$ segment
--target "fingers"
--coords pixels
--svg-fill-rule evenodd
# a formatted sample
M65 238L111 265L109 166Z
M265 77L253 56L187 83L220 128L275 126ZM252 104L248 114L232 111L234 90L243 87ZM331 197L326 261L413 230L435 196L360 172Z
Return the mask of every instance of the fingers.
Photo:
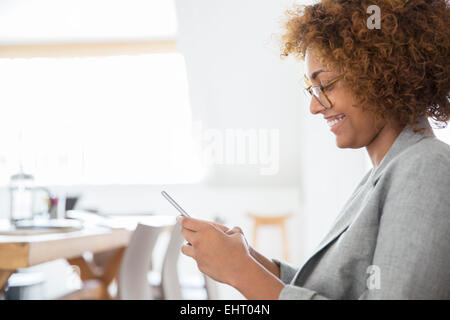
M182 253L192 258L194 257L194 248L192 246L188 245L183 245L181 248Z
M181 224L182 227L188 229L192 231L198 231L208 226L212 225L217 229L225 233L230 231L231 230L227 227L217 223L193 218L180 215L180 216L177 217L177 221Z
M206 225L210 225L210 222L193 218L179 215L176 219L177 221L183 228L188 229L192 231L198 231L205 227Z
M231 230L227 227L220 224L214 222L210 222L210 224L211 224L221 231L226 233L230 231Z
M231 235L237 233L243 234L243 230L242 232L241 228L237 227L232 227L234 228L230 229L226 232L227 235Z
M204 228L212 225L213 226L217 229L227 234L227 235L231 235L235 233L239 233L243 234L242 230L238 227L234 227L232 230L227 227L217 223L193 218L180 215L176 219L183 229L187 229L194 232L199 231Z
M190 230L185 228L182 228L181 232L184 238L185 238L188 243L193 244L191 243L195 242L195 236L196 232Z

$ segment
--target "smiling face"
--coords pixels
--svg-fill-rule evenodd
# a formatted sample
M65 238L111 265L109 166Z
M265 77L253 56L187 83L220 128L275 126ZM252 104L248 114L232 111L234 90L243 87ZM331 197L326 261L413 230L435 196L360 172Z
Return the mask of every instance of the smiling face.
M350 89L345 86L344 80L339 80L324 90L332 104L332 108L328 109L322 106L316 98L312 98L310 104L310 112L315 115L322 114L330 126L330 130L336 135L336 143L339 148L359 148L367 146L374 140L385 125L385 120L380 120L376 121L373 114L358 107L357 99L353 95ZM324 86L341 75L331 70L326 70L326 68L314 54L314 51L308 49L305 56L306 68L306 76L313 85L322 85Z

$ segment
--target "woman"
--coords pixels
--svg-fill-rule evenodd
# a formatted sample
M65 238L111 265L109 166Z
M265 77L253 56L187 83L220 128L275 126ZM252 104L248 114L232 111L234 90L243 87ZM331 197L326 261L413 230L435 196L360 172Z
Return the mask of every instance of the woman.
M281 261L268 259L249 246L241 230L236 227L230 230L223 226L209 222L180 216L178 220L182 227L182 233L189 244L182 247L182 253L195 259L200 270L216 280L233 286L249 299L450 299L450 146L436 139L428 122L429 117L436 123L446 124L450 117L449 91L450 87L450 9L444 0L386 0L354 1L324 0L317 4L289 10L283 42L284 55L290 54L303 58L306 63L307 92L312 96L309 107L312 114L324 116L330 126L339 148L365 148L373 164L341 211L330 231L313 254L301 268L295 268ZM368 5L378 5L381 15L381 29L368 29Z

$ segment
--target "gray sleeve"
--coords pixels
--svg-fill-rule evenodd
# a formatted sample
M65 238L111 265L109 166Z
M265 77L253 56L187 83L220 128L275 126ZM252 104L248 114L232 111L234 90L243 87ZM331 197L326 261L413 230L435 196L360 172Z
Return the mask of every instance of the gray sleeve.
M427 157L422 155L425 159L413 161L413 165L405 165L396 168L388 178L391 186L386 191L385 201L381 206L382 212L377 241L369 277L367 281L367 289L359 299L450 299L450 172L450 161L443 157L427 162Z
M272 261L278 265L280 269L280 279L285 285L285 286L280 293L279 300L320 300L327 299L326 297L322 296L311 290L290 284L292 281L298 269L285 262L283 262L277 259L272 259Z
M283 262L277 259L272 259L272 260L280 269L280 279L283 283L288 284L292 281L298 269L285 262Z
M327 300L330 299L324 296L323 296L312 290L305 288L293 285L285 285L285 286L280 293L279 298L279 300Z

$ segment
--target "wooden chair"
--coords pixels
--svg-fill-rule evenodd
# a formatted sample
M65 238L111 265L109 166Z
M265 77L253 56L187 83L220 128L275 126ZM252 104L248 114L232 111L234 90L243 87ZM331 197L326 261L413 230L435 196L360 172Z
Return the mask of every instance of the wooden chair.
M284 214L274 215L264 215L255 213L247 212L247 215L251 218L253 222L253 226L252 245L256 250L257 244L258 232L261 226L273 226L277 227L281 229L282 243L282 253L284 261L289 261L288 244L286 226L286 220L293 215L289 212Z
M67 259L68 263L78 267L80 272L80 277L83 282L83 286L79 289L60 297L61 300L92 300L115 299L110 294L108 290L111 283L115 280L117 272L119 269L122 257L125 251L125 247L94 254L94 261L90 262L81 257ZM97 256L101 257L101 263L97 264L96 257Z

